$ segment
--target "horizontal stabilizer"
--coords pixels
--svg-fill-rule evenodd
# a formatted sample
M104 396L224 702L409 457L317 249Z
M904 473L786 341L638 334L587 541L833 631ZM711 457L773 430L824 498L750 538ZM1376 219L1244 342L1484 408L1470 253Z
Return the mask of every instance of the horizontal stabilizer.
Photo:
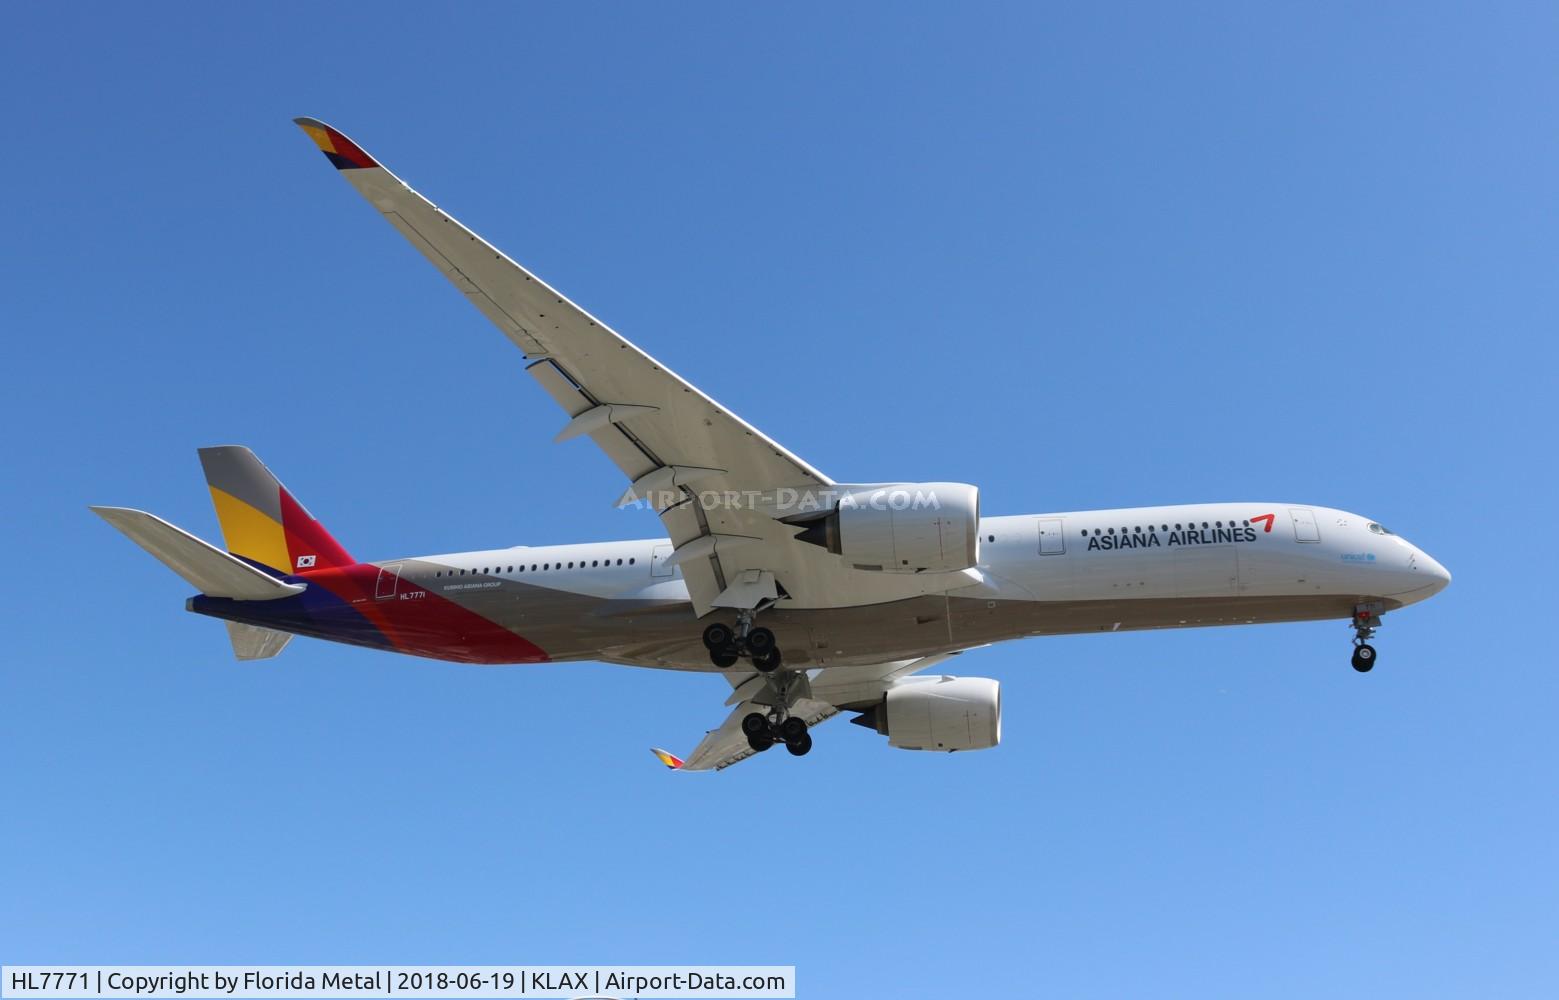
M189 533L147 512L125 508L94 506L90 509L206 595L241 600L273 600L301 593L305 588L301 585L286 583L217 548Z
M289 633L253 626L227 620L226 626L233 647L235 658L241 661L265 659L277 656L294 636Z

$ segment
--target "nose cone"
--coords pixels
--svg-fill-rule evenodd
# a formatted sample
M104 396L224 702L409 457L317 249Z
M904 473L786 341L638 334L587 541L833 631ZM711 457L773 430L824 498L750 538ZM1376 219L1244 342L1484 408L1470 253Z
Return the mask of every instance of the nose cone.
M1409 600L1414 601L1433 596L1448 586L1451 580L1451 575L1445 567L1421 549L1414 546L1408 564L1409 570L1407 578L1411 585Z
M1392 579L1399 589L1390 595L1404 604L1412 604L1436 595L1450 584L1451 575L1445 567L1422 550L1399 538L1405 559L1399 556L1392 574Z
M1418 555L1418 564L1421 570L1426 573L1431 581L1432 593L1437 593L1447 587L1451 581L1451 574L1443 565L1420 549Z

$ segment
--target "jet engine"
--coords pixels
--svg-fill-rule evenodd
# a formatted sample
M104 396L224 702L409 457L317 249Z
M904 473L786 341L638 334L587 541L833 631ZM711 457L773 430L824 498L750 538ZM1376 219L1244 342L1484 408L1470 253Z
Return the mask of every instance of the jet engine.
M825 515L808 520L798 538L839 555L856 569L894 573L954 572L974 567L978 562L979 528L979 492L976 486L953 483L921 483L860 488L844 494L836 507Z
M942 676L908 678L893 685L879 702L851 721L887 736L891 746L904 749L953 751L985 749L997 746L1000 740L1001 711L999 682L985 678Z

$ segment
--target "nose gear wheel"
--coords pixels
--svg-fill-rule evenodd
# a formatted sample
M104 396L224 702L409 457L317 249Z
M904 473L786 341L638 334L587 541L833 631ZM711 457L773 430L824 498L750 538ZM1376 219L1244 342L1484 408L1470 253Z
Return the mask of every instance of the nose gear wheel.
M1351 662L1352 668L1361 673L1369 672L1375 664L1377 656L1376 651L1369 641L1381 624L1380 616L1383 606L1377 603L1355 605L1351 627L1355 631L1354 646Z

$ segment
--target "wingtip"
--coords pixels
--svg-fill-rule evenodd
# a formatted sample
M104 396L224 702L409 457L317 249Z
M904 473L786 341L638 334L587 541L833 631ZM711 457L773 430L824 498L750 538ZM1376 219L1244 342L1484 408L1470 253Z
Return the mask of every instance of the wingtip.
M300 127L339 170L374 168L380 166L367 153L338 130L316 118L304 116L292 119Z
M680 758L663 749L652 747L651 750L655 757L664 765L668 768L674 770L679 770L683 768L685 762Z

